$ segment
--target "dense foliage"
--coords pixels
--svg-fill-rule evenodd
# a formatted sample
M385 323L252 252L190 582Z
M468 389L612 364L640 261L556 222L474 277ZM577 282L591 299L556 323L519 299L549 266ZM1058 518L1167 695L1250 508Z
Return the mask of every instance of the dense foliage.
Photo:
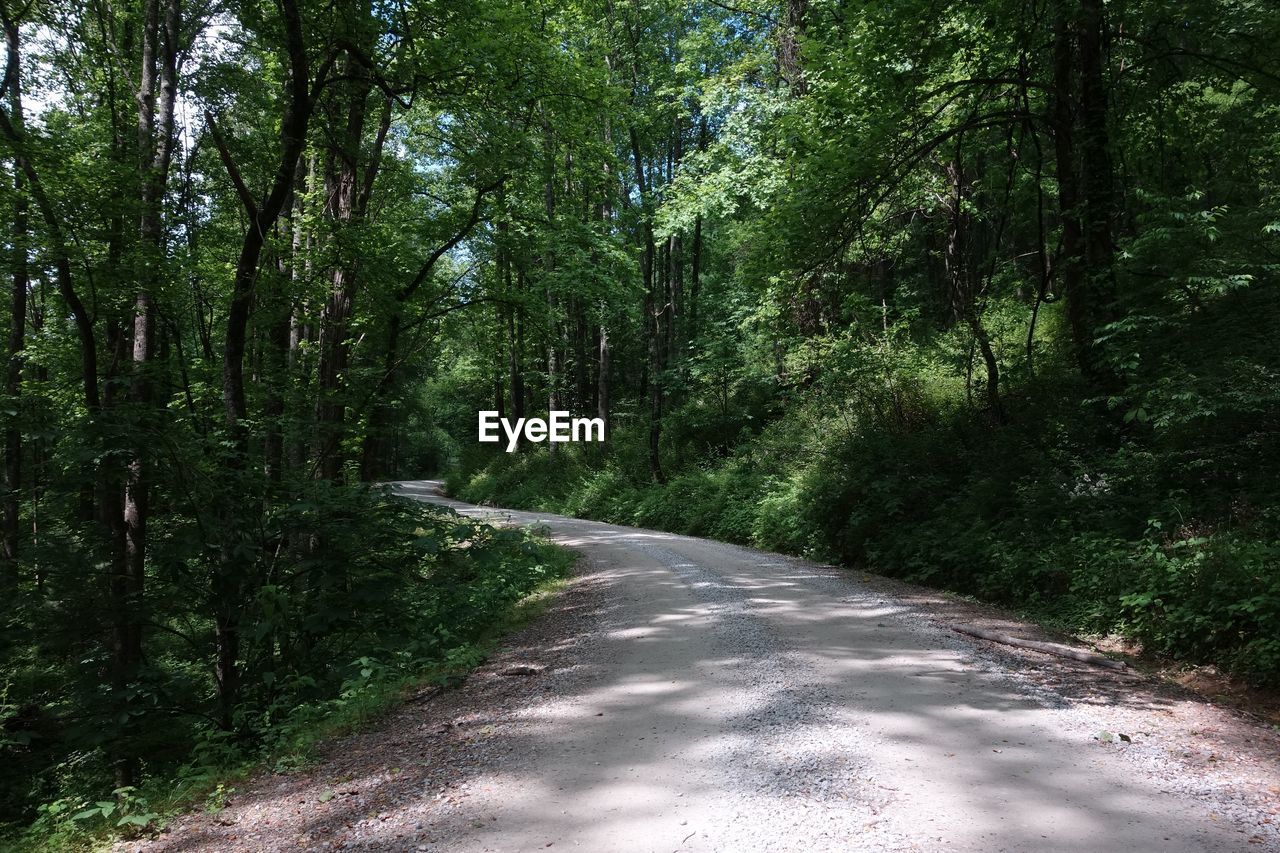
M278 773L306 763L313 743L370 719L423 683L447 684L484 659L495 633L509 623L517 603L566 572L568 554L519 531L502 531L411 500L321 486L266 521L278 543L326 531L323 553L271 556L243 618L251 625L240 654L244 678L229 726L216 718L216 686L211 666L214 626L205 614L207 593L190 598L201 583L192 547L157 544L155 559L168 567L153 579L147 607L156 620L147 639L147 658L129 687L129 715L119 713L101 684L107 656L92 640L107 628L87 604L79 611L82 624L70 626L44 601L26 601L6 627L6 639L17 639L6 656L6 726L0 746L4 759L2 814L15 823L37 818L23 834L14 826L12 843L58 846L111 831L147 829L177 808L203 802L216 807L238 774L264 762ZM139 757L136 784L121 787L111 758L123 752ZM42 600L55 596L69 611L78 603L60 588L71 581L66 570L53 574Z
M5 0L0 195L8 334L0 527L0 821L37 825L42 838L71 826L147 823L149 784L269 754L370 679L382 685L454 660L559 563L529 543L392 500L373 484L453 468L455 489L469 496L702 533L831 558L1035 608L1079 629L1124 632L1165 653L1226 665L1263 683L1280 681L1280 397L1276 287L1280 243L1280 9L1262 0L895 0L649 0L318 2L310 0ZM608 421L605 446L527 445L512 455L475 442L478 409L516 418L562 409Z
M502 534L385 494L375 485L416 452L407 444L421 411L404 393L432 359L445 317L482 300L462 244L524 151L544 93L562 91L577 65L544 38L540 13L486 2L414 5L84 0L0 4L7 49L0 112L6 349L0 533L0 847L24 832L31 843L148 826L158 814L249 760L286 760L311 736L391 700L404 681L464 669L517 601L564 569L564 560L521 534Z
M584 369L611 378L612 447L559 456L536 446L512 457L475 451L469 414L484 403L487 344L466 348L427 394L438 420L456 438L454 491L470 499L545 508L806 553L1024 606L1077 630L1126 633L1154 651L1225 666L1260 682L1280 683L1280 365L1273 342L1280 325L1275 288L1280 257L1279 12L1263 2L1102 2L860 3L796 1L712 5L684 18L668 13L661 61L646 52L655 40L627 41L640 11L624 6L612 35L620 67L656 68L661 88L621 81L631 92L639 147L615 146L616 170L643 164L624 189L622 227L634 246L639 313L607 327L613 362L587 356ZM554 333L534 352L537 384L583 369L583 355ZM508 391L540 409L553 401L527 380ZM564 383L573 404L586 410L604 395ZM527 359L532 347L515 339L513 352Z

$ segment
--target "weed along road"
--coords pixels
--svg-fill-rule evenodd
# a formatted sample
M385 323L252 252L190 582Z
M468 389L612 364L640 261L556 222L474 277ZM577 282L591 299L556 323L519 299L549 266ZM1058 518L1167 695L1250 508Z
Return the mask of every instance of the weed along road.
M1274 818L1276 733L1128 674L982 643L947 628L948 614L855 573L710 541L541 514L472 507L442 498L434 481L397 483L398 492L500 522L546 526L555 540L583 554L574 578L549 607L462 686L412 702L373 731L336 743L313 771L253 782L219 818L189 818L157 843L172 850L320 848L453 851L814 851L901 850L1025 851L1037 853L1278 850Z

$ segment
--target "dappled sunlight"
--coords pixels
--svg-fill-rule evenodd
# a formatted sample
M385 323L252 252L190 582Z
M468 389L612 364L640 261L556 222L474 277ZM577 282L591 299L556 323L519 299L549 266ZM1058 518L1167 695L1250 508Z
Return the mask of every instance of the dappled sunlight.
M577 660L530 677L533 693L511 711L468 713L420 736L435 744L430 755L450 755L446 783L432 783L434 767L421 763L413 736L394 742L368 739L388 770L340 781L326 803L311 803L307 837L314 843L356 825L361 850L399 849L446 839L457 849L634 849L637 838L659 850L754 849L748 815L795 827L829 826L833 851L855 835L881 849L897 849L904 834L950 850L1018 850L1058 853L1095 849L1103 837L1109 850L1234 850L1234 840L1189 801L1172 806L1158 779L1136 773L1062 710L1068 701L1017 681L986 652L824 566L805 573L773 561L739 559L749 551L685 537L651 535L576 520L550 529L563 542L580 543L592 561L592 576L609 590L596 630L547 648L551 660L568 649ZM305 795L305 785L287 780L261 795L285 803ZM175 849L215 850L215 842L196 835ZM478 684L501 676L480 672Z

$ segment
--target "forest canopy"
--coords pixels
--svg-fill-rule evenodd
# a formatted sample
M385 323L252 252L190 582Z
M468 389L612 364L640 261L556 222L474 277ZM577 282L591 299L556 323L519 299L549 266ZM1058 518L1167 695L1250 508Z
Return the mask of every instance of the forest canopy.
M152 822L170 779L195 792L244 760L280 760L304 727L398 679L465 666L504 609L564 568L562 559L525 534L499 533L390 496L379 483L446 473L459 496L705 535L828 559L1024 607L1070 630L1119 634L1155 653L1221 666L1258 683L1280 683L1280 313L1274 293L1280 265L1280 7L1256 0L863 0L609 0L314 3L310 0L2 0L6 60L0 109L0 201L7 335L0 563L0 822L40 839ZM561 411L606 422L604 444L495 446L476 441L479 410L517 419Z

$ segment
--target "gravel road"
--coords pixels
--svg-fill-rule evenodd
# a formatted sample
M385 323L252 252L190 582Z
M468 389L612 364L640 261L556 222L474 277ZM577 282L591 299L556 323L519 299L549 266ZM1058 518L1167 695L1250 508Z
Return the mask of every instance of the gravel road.
M315 768L288 776L265 775L242 787L225 811L182 819L156 840L125 845L128 850L201 851L303 849L470 851L994 851L1280 851L1280 734L1267 726L1140 677L983 643L947 629L956 617L890 584L844 570L705 540L535 513L483 510L440 498L434 481L397 484L401 493L500 521L545 526L557 540L583 553L574 581L549 609L457 690L425 694L371 730L333 743Z

